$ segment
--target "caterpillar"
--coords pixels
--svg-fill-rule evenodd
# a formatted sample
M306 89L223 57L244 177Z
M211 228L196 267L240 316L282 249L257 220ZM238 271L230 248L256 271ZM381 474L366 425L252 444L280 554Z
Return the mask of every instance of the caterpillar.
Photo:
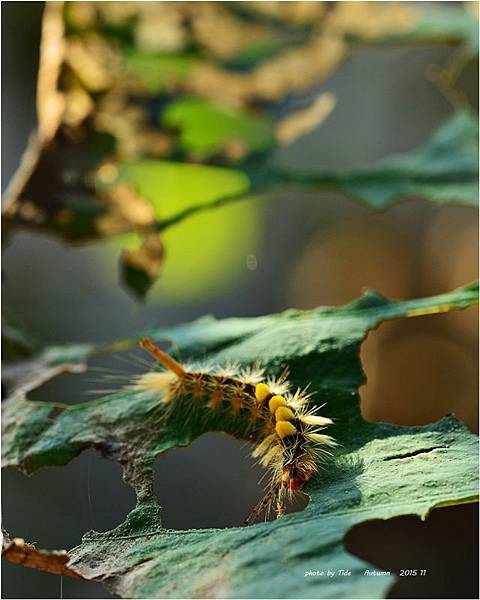
M327 426L332 424L332 420L317 414L321 407L308 407L312 394L301 388L291 393L287 370L278 378L265 380L262 368L242 369L234 366L222 371L212 372L209 368L200 370L184 366L158 347L148 338L140 340L140 346L151 354L163 368L159 371L152 371L136 377L132 387L138 390L158 391L163 394L162 401L167 404L173 404L176 398L187 396L206 399L208 407L213 410L223 403L228 403L232 412L247 411L258 426L255 430L261 432L254 441L252 456L271 471L271 480L266 493L245 521L245 525L251 525L261 513L269 514L274 506L276 518L285 514L287 498L301 489L318 471L318 463L332 454L328 449L337 445L333 438L320 432Z

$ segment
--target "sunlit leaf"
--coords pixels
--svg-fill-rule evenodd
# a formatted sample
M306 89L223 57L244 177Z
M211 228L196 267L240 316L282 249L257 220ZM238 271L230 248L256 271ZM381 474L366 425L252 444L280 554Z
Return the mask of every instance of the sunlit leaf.
M233 204L216 207L232 197L240 197L249 190L249 179L243 172L231 169L192 164L147 160L143 160L119 165L117 178L109 184L113 190L118 185L130 185L143 198L151 203L160 226L171 223L176 225L162 231L161 236L166 255L158 284L151 290L150 297L168 300L189 301L214 295L231 287L246 271L246 258L248 254L255 253L261 227L261 208L255 198ZM113 240L110 244L116 256L121 248L141 259L144 266L148 264L151 268L132 271L131 262L127 265L127 284L140 295L145 294L155 279L153 269L157 267L143 255L138 256L138 236L134 235ZM213 211L201 210L209 207L215 207ZM189 219L180 218L190 214Z
M247 256L257 253L263 222L262 216L263 207L258 198L252 197L237 203L228 204L209 210L198 212L168 228L161 235L162 243L166 249L158 279L146 269L133 268L122 260L121 266L124 283L140 297L144 297L148 293L148 300L159 303L189 303L217 296L235 287L247 276ZM101 275L114 283L115 273L112 269L119 254L123 250L127 253L134 252L142 246L138 235L129 235L113 239L108 244L110 258L103 263L106 271Z
M424 517L435 507L475 501L478 490L478 440L452 415L428 426L404 427L363 421L359 409L358 387L365 382L358 356L362 340L384 320L463 309L478 301L478 286L471 285L440 296L402 302L391 301L372 291L345 307L296 311L256 318L218 320L207 318L177 328L149 331L154 338L170 339L183 358L210 359L221 365L232 359L246 365L259 360L269 375L279 374L288 364L293 385L310 385L320 402L326 402L325 413L336 419L331 431L341 445L331 464L306 487L311 500L307 509L272 522L245 528L170 531L161 528L161 512L153 492L152 465L157 456L174 447L186 445L206 431L222 431L247 440L250 431L248 415L233 415L227 406L211 411L202 399L180 398L171 411L156 393L125 390L100 400L72 406L29 400L17 393L4 406L3 464L31 472L43 466L65 464L87 447L94 447L105 456L122 464L126 480L137 490L137 506L120 526L107 533L89 532L71 553L68 567L85 578L104 582L115 595L138 598L197 597L265 598L270 597L383 598L393 581L392 577L363 577L369 564L347 553L342 538L351 527L367 520L414 513ZM307 571L349 569L349 577L306 576Z
M223 152L234 158L241 158L250 152L263 150L270 146L273 142L272 124L266 117L214 104L205 100L190 98L178 100L169 105L162 116L162 123L166 126L180 129L180 143L184 150L205 155Z
M163 237L168 253L163 271L159 281L152 291L151 298L158 301L186 301L190 302L218 295L239 284L247 274L247 256L257 252L263 223L262 215L263 209L257 198L250 198L240 202L201 212L186 219L165 231Z
M172 220L180 215L248 192L250 185L248 176L241 171L225 168L194 164L152 160L139 160L124 163L119 166L117 179L111 182L112 186L122 183L129 183L144 198L151 202L154 208L157 219L161 221Z

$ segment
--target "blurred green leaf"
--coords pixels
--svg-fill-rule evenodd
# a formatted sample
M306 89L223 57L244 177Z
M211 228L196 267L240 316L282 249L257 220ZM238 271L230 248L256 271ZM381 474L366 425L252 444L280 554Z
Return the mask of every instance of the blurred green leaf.
M380 208L391 202L396 198L408 196L423 196L440 203L452 202L470 204L478 204L478 121L470 113L462 112L454 115L447 123L440 127L427 144L419 149L402 155L390 157L354 172L340 180L340 186L348 192L361 196L374 206Z
M219 203L232 197L236 197L247 193L251 185L248 176L239 170L195 164L146 159L126 162L119 165L117 178L112 182L112 186L123 183L128 183L144 198L148 200L153 205L156 217L163 225L204 207Z
M193 67L201 61L194 54L154 54L143 52L136 50L132 50L125 54L125 68L127 73L136 77L146 85L148 89L152 94L157 94L166 90L171 84L186 78L189 76Z
M413 28L406 36L407 39L418 40L425 42L429 40L442 42L448 39L462 42L469 47L472 52L478 52L479 46L478 20L473 13L466 10L467 3L462 3L462 6L452 6L447 4L424 6L416 8L417 19Z
M164 252L164 247L163 242L159 234L153 231L144 235L139 245L122 252L120 261L121 275L122 280L129 290L133 291L136 297L143 300L158 276L162 267Z
M170 104L162 115L162 123L166 126L180 129L180 144L185 151L207 155L224 152L228 153L236 152L231 143L236 143L241 158L248 153L264 150L274 142L272 123L265 117L253 114L240 110L214 104L208 101L196 98L184 98Z
M272 115L284 117L301 98L291 104L292 94L304 94L339 67L357 47L373 44L461 44L460 58L472 58L463 47L478 48L478 22L471 3L454 6L420 6L404 3L337 2L328 12L323 4L272 6L266 11L259 5L237 6L232 3L217 3L202 11L175 3L137 3L129 4L74 2L67 5L48 3L44 15L38 101L40 130L45 133L33 137L4 201L4 228L7 233L26 228L56 235L69 242L96 242L129 231L143 231L142 204L133 194L118 201L90 185L92 176L112 161L123 160L120 171L154 206L159 223L151 223L153 229L165 229L202 208L210 207L287 180L312 186L334 186L364 199L373 206L382 208L403 195L422 195L438 202L474 203L477 197L476 122L466 113L459 114L422 149L348 172L277 176L270 168L270 151L278 142L272 132ZM121 262L125 280L142 298L155 279L152 263L147 270ZM181 156L189 161L208 159L212 162L241 161L242 171L207 171L207 166L164 162L158 159ZM214 240L230 231L227 216L212 236L195 233L200 244L223 256L224 248ZM238 212L243 227L252 216L249 209L231 208L224 214ZM182 244L193 248L194 226L184 228L190 242ZM210 32L218 30L222 33L213 45ZM205 227L214 228L213 218L204 217ZM238 257L244 252L240 242L235 241ZM179 145L170 130L179 130ZM168 256L180 251L165 248ZM457 71L465 65L460 59Z
M240 71L247 71L252 69L263 61L273 57L278 53L280 49L284 49L287 45L293 45L296 40L291 40L269 39L271 40L257 41L245 47L237 54L226 61L225 66Z
M125 261L123 253L120 260L120 273L121 281L124 283L128 290L132 291L137 299L144 300L148 292L151 288L157 278L152 276L145 269L139 266L131 264Z
M211 210L198 212L165 231L162 235L168 254L159 282L152 290L151 298L160 302L169 301L190 302L216 296L239 284L248 273L246 261L247 256L257 252L263 226L263 206L255 196L238 203L228 204Z
M142 298L148 293L149 299L159 303L187 303L202 301L230 290L247 276L247 256L257 252L263 225L263 207L257 197L249 197L241 202L223 205L210 210L200 211L185 219L179 221L161 233L161 239L166 249L166 256L157 281L144 270L133 268L122 260L121 265L123 281L137 296ZM114 285L115 270L114 265L121 250L132 251L139 246L139 236L134 234L114 238L107 242L109 248L103 276Z
M386 44L396 43L405 44L420 44L424 45L433 44L460 44L467 47L473 52L478 52L478 19L474 14L475 9L470 11L467 7L474 2L450 3L386 3L377 6L364 2L358 2L355 7L350 4L340 5L336 12L342 12L345 18L340 20L340 30L344 27L345 38L361 43Z
M251 198L240 203L221 205L231 198L238 198L248 192L250 185L247 175L238 170L194 164L149 160L141 160L122 164L118 167L118 177L110 184L113 189L116 185L127 183L133 187L140 196L151 202L161 230L161 238L166 250L167 257L158 283L150 293L150 297L167 300L186 301L209 297L227 289L246 272L246 256L256 251L260 232L262 226L261 209L256 198ZM142 298L152 286L156 277L142 269L134 268L122 261L121 266L125 284ZM133 250L138 247L139 240L138 235L132 234L113 239L109 244L117 257L119 249ZM209 207L215 207L214 211L202 210Z
M364 422L359 411L358 387L365 382L358 353L366 334L385 320L436 313L465 308L478 301L478 286L471 285L440 296L402 302L391 301L372 291L345 307L296 311L256 318L217 320L209 318L173 329L148 332L158 339L169 338L184 358L208 359L220 364L233 360L245 365L260 360L269 375L278 375L288 364L293 386L310 384L319 402L328 402L324 412L336 420L331 432L341 444L333 463L307 486L311 501L305 512L291 514L276 521L242 529L170 531L161 528L160 510L153 492L153 461L164 451L187 444L206 431L222 431L248 440L251 433L247 414L233 415L228 406L211 411L202 399L182 398L168 411L157 394L125 390L99 400L74 406L29 401L20 394L5 403L3 422L4 466L14 466L28 473L47 465L65 464L87 447L94 447L107 457L122 464L126 480L137 492L137 506L115 530L103 533L89 532L72 552L69 566L85 578L103 581L116 596L135 597L319 598L384 597L394 578L390 577L364 577L364 570L371 565L347 553L341 541L350 527L369 519L415 514L425 517L433 507L474 501L478 491L476 479L478 472L477 438L452 416L428 426L410 427ZM349 577L306 577L307 570L350 569Z
M470 112L464 111L456 113L436 131L430 140L423 147L400 155L388 157L369 165L348 171L329 173L309 174L283 173L284 178L297 182L320 186L325 185L337 187L346 192L360 197L375 208L383 208L399 198L414 196L422 196L441 204L448 203L478 204L478 121Z

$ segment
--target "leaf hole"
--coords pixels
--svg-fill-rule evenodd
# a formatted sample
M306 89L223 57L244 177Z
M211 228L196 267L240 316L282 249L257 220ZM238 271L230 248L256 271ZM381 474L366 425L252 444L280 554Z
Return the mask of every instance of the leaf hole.
M384 422L408 426L432 423L452 412L474 432L478 432L478 363L476 327L477 312L474 307L461 312L428 316L383 323L377 330L370 332L361 349L361 360L368 382L360 388L362 417L371 422Z
M372 520L354 526L345 536L344 543L348 551L379 569L399 575L402 569L408 571L417 571L417 575L400 576L389 592L388 598L478 598L478 505L471 504L437 509L424 521L414 515L402 516L386 520ZM365 565L365 569L373 570L370 565ZM420 574L420 570L427 571L424 575Z
M210 528L224 528L242 526L244 521L263 496L269 475L250 455L251 445L221 433L209 433L201 436L186 448L179 448L166 453L159 458L154 465L155 475L155 492L163 509L162 518L164 527L178 530ZM295 512L305 509L308 503L308 495L300 493L288 507L286 512Z
M4 525L11 537L21 537L41 548L50 549L69 549L80 543L82 535L88 530L105 531L110 530L122 522L135 505L135 493L123 482L121 469L118 464L105 459L93 450L88 450L65 466L41 469L28 477L13 468L4 469L2 473L2 496Z

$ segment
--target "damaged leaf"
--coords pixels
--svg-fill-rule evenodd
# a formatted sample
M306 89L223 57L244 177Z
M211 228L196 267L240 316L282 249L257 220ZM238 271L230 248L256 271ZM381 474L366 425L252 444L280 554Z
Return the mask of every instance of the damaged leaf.
M114 189L118 186L126 183L134 189L140 197L146 199L153 208L156 219L162 228L179 220L185 216L200 209L217 204L230 198L234 198L245 194L249 191L250 183L248 176L241 171L226 168L167 161L139 160L126 162L119 164L114 178L108 182L108 189Z
M27 357L11 362L7 362L3 365L2 376L8 396L15 395L23 395L36 388L46 381L64 372L79 373L86 369L86 360L95 348L92 344L72 344L63 346L53 346L39 352L34 356L30 350Z
M208 182L212 205L232 197L242 198L247 187L259 188L289 179L298 185L332 185L366 199L373 206L383 206L399 196L419 193L440 202L472 202L472 160L452 143L447 149L452 158L432 170L435 154L408 155L419 164L390 159L354 173L315 175L311 178L293 173L277 180L270 167L276 144L289 143L319 125L334 106L327 94L322 101L293 114L288 109L292 95L302 94L325 81L360 46L386 44L459 44L470 59L477 39L475 15L461 7L416 7L402 2L270 3L150 2L124 3L86 2L47 2L43 18L37 90L38 132L34 132L17 171L5 193L3 211L5 235L26 228L56 235L70 243L100 243L125 232L141 236L134 249L129 244L121 261L123 280L141 298L162 272L160 244L170 253L164 236L154 254L146 249L145 235L179 222L204 205L203 187L197 187L198 196L190 195L188 204L181 198L161 202L161 213L173 216L165 222L158 220L159 202L152 217L151 189L103 189L95 184L108 166L135 163L157 165L164 175L162 164L183 162L195 170L197 161L208 161L211 168L238 161L242 169L238 174L246 183L239 192L216 192L214 179ZM453 81L436 81L448 96Z
M424 5L416 8L416 19L413 27L405 36L406 40L410 39L413 41L420 40L431 40L431 42L437 42L443 40L447 37L452 40L460 41L467 49L472 54L478 53L479 40L478 31L478 12L475 16L474 11L475 2L470 3L464 3L460 11L456 7L444 5L429 6L428 8Z
M12 562L61 576L65 575L77 578L83 578L80 574L66 566L70 559L69 555L64 550L50 551L38 549L33 545L27 543L21 538L15 538L4 542L2 549L2 556L6 559Z
M397 199L405 197L421 196L441 204L446 203L478 204L478 120L467 110L455 114L433 134L431 138L424 146L406 153L389 157L366 166L343 172L317 174L281 173L285 180L290 178L294 183L302 179L305 184L315 186L334 186L345 192L359 197L375 208L382 208Z
M124 281L128 288L134 292L141 299L143 299L154 282L157 278L160 272L164 253L164 247L159 235L154 232L145 234L140 245L136 248L124 251L121 260L122 276Z
M122 524L108 533L87 532L80 546L70 551L69 567L87 579L102 581L116 596L137 598L216 597L246 598L271 597L383 597L395 579L391 577L363 577L363 571L371 565L347 553L341 540L351 527L366 520L415 513L425 518L435 506L474 501L477 495L477 439L453 415L428 426L405 427L364 421L360 414L358 388L365 381L359 358L360 346L368 332L387 319L418 316L466 308L478 301L478 286L471 285L440 296L406 301L390 301L372 290L348 306L289 312L256 318L216 320L210 317L172 329L152 330L147 333L157 339L169 339L184 359L209 359L221 365L233 360L245 365L260 361L268 375L277 375L288 365L293 385L310 385L318 403L326 402L325 413L335 420L331 432L341 445L331 464L306 487L311 500L305 511L251 527L214 530L169 531L161 528L161 511L153 491L153 462L163 451L188 444L206 431L220 431L249 440L248 415L235 415L226 407L210 411L201 399L181 398L170 411L155 393L129 390L76 406L63 406L54 419L48 418L48 402L32 402L17 394L4 407L4 423L19 414L26 415L4 438L4 466L14 466L28 473L47 465L64 464L90 446L123 466L125 480L137 491L137 505ZM352 576L332 579L305 575L318 569L350 569ZM28 431L28 445L23 441Z
M245 272L245 256L256 251L262 224L260 199L251 197L241 202L229 203L244 197L250 188L248 177L240 170L165 161L144 160L125 163L115 166L111 165L107 171L109 181L101 184L105 194L114 197L117 190L126 187L149 206L154 218L153 223L137 227L137 234L124 235L111 241L109 245L116 258L119 251L123 251L120 268L123 281L139 298L157 293L159 300L174 298L176 302L218 293L219 289L225 289ZM149 292L161 272L159 284ZM104 169L100 169L99 180L103 178ZM110 219L107 223L116 224L117 220Z

